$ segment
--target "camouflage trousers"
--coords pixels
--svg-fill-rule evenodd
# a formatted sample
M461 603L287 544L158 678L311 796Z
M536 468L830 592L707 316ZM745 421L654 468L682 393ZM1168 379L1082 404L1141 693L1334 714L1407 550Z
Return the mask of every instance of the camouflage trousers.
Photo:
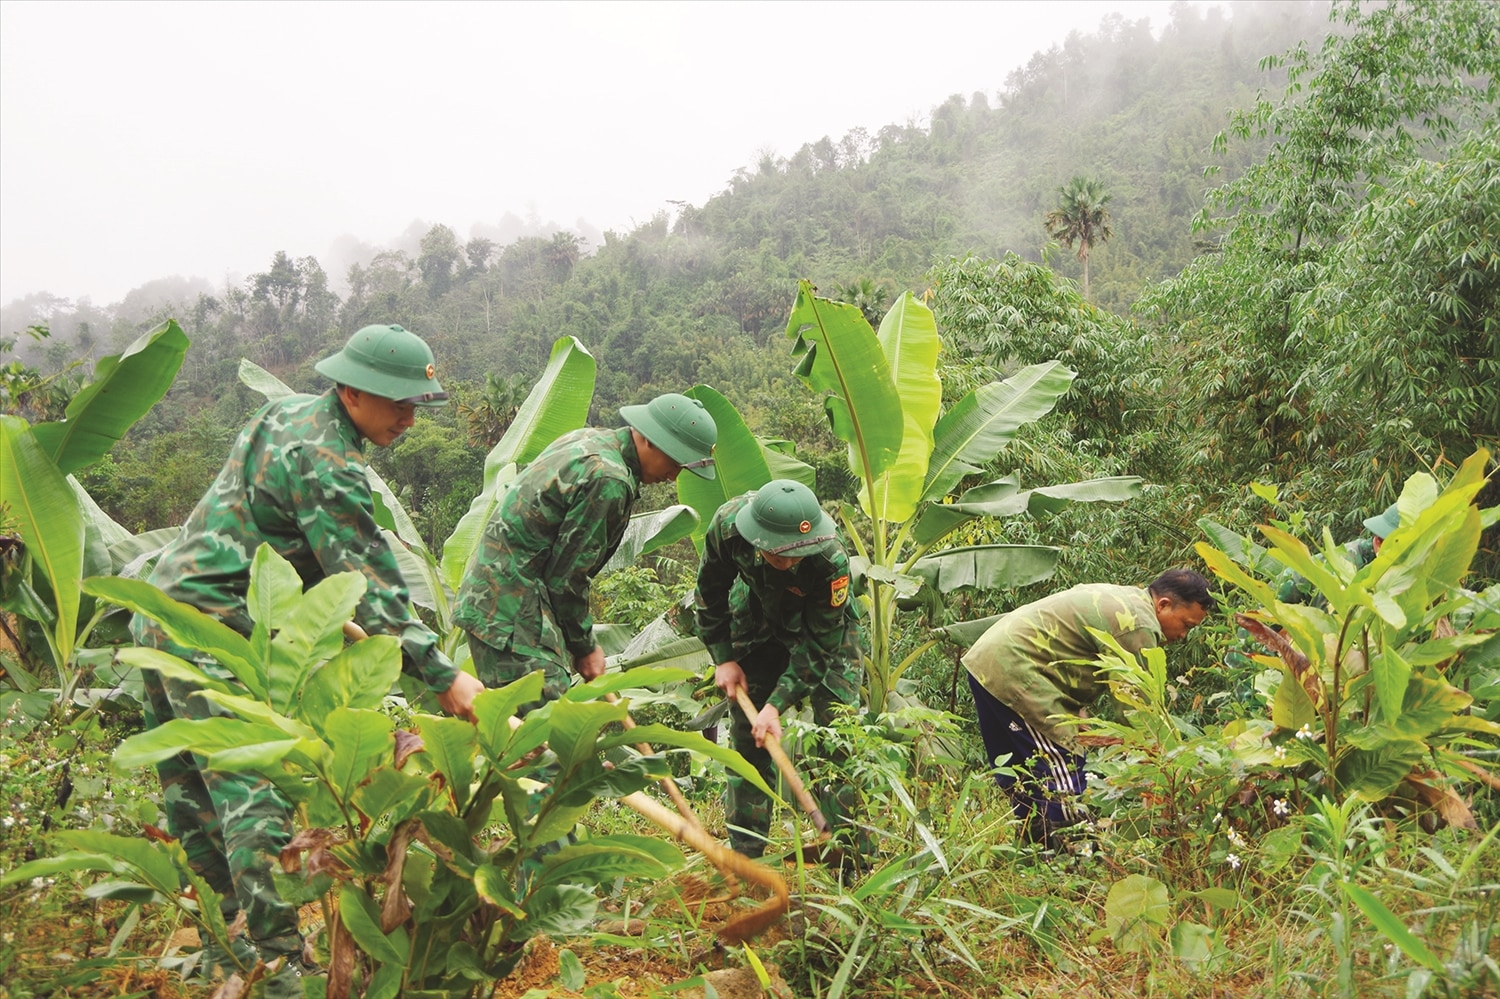
M545 676L541 699L521 705L516 714L521 717L545 704L560 698L568 690L571 675L569 667L561 661L535 658L507 650L495 649L468 632L468 643L477 677L487 689L496 689L520 679L537 670L542 670Z
M230 924L243 912L248 935L264 961L301 952L302 943L296 907L280 899L272 875L273 865L293 835L293 810L287 799L265 777L247 773L230 773L208 769L202 756L184 753L158 763L168 831L180 841L192 870L222 896L221 911ZM148 730L174 718L203 719L224 713L202 698L191 696L200 688L183 680L165 679L150 669L142 672L146 694L145 721Z
M764 854L771 822L772 800L739 775L731 773L727 776L725 807L730 847L752 858ZM810 787L825 818L834 832L835 841L865 857L874 851L868 835L854 820L859 810L859 796L854 786L844 780L824 781ZM789 663L789 652L777 642L769 642L750 651L738 660L745 676L750 698L758 708L763 706ZM790 792L778 787L779 772L767 749L755 745L750 722L738 708L732 709L731 744L761 775L767 784L787 798ZM836 704L858 704L859 677L856 670L852 676L829 678L840 690L838 694L821 685L809 697L815 723L824 727L831 722ZM835 752L827 758L840 770L847 759L843 752Z

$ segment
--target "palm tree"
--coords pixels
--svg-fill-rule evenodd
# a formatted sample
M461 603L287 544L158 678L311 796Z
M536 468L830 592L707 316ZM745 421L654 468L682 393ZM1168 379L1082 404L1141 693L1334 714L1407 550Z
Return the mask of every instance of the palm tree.
M1110 215L1106 206L1112 197L1103 191L1100 182L1075 176L1066 187L1059 187L1059 203L1057 208L1047 213L1044 225L1049 236L1069 249L1078 242L1077 258L1083 263L1083 294L1086 299L1089 295L1089 258L1092 248L1109 240L1112 235Z
M838 287L835 296L835 300L854 305L860 309L862 313L873 328L878 328L890 302L890 289L884 285L867 278L861 278L856 282Z
M459 402L458 413L466 422L470 445L487 449L492 447L498 442L517 414L520 406L530 392L531 382L523 375L518 373L507 377L486 372L484 387L478 401L472 405Z

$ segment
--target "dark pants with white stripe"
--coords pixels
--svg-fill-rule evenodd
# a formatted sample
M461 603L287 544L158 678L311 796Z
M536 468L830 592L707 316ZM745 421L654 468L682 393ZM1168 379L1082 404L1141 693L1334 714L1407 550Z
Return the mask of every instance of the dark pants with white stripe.
M970 674L968 680L974 698L981 735L991 764L999 757L1010 756L1007 766L1015 773L996 774L997 782L1010 798L1017 817L1026 823L1026 834L1035 841L1044 841L1051 830L1075 824L1086 819L1086 812L1076 798L1085 790L1084 756L1062 748L1030 726L1022 717L999 701Z

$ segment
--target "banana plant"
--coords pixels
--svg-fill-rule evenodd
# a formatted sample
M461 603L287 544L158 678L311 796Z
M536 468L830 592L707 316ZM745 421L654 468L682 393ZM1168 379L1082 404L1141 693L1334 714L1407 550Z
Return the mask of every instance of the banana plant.
M1256 660L1282 673L1271 703L1272 739L1291 763L1323 775L1333 800L1377 801L1399 792L1435 808L1449 823L1472 827L1474 820L1447 778L1473 776L1477 765L1459 750L1476 737L1500 737L1500 727L1459 683L1465 654L1491 648L1497 623L1494 594L1472 594L1462 586L1484 530L1500 519L1500 506L1481 510L1475 502L1488 477L1489 453L1482 450L1467 458L1443 489L1425 472L1408 478L1398 501L1401 525L1386 538L1374 560L1357 570L1325 528L1319 555L1281 526L1261 526L1270 557L1306 577L1322 600L1293 605L1277 602L1272 585L1252 573L1233 555L1202 542L1196 548L1214 573L1244 592L1259 610L1236 618L1272 654Z
M951 495L964 480L981 472L1013 440L1019 428L1050 413L1075 376L1057 361L1027 366L1005 380L981 385L942 413L938 358L940 343L933 312L908 292L891 307L876 334L857 307L818 297L805 279L799 286L786 331L798 361L796 374L821 395L833 433L848 445L849 467L861 483L858 511L847 503L840 512L844 528L855 549L854 569L864 580L863 604L872 642L866 676L871 710L883 710L896 683L914 660L944 637L937 631L898 663L891 661L896 615L901 606L917 600L935 607L946 594L963 587L1007 588L1047 579L1055 570L1058 550L1047 546L993 544L948 548L942 544L961 526L980 517L1045 516L1071 503L1127 500L1140 494L1141 479L1129 475L1025 490L1013 475Z
M203 720L176 719L125 740L114 755L119 768L141 767L183 752L199 754L211 769L258 773L275 783L295 808L297 835L282 857L286 898L322 899L331 929L328 996L349 996L353 967L363 964L367 996L483 994L515 964L526 941L539 933L565 937L587 931L598 908L594 888L625 878L661 879L683 864L682 854L667 840L633 835L593 836L537 860L536 849L571 830L598 799L624 799L670 773L661 759L622 751L640 741L697 752L770 791L738 754L690 734L651 724L620 732L629 705L598 700L621 689L679 681L684 671L659 669L601 678L512 724L516 707L539 696L540 673L475 698L476 723L416 713L413 730L401 729L381 705L400 668L399 643L391 636L375 636L345 647L340 631L366 588L359 573L336 573L304 591L294 568L264 544L253 559L248 603L255 629L247 637L140 580L95 576L82 584L87 594L153 618L175 643L210 653L234 678L219 680L186 661L152 648L121 649L122 661L194 684L223 714ZM188 869L180 846L87 832L60 839L65 851L5 873L0 886L59 871L101 871L114 878L88 891L135 902L167 902L198 921L204 936L232 951L213 893ZM558 771L534 808L532 793L545 761L534 753L547 744ZM190 884L201 904L191 904L178 885ZM510 833L496 840L495 823Z
M60 684L57 704L70 701L85 672L78 667L76 653L105 612L80 593L80 580L85 576L120 569L121 551L132 546L130 535L100 510L71 474L100 460L119 439L164 396L179 371L189 341L177 323L169 320L138 338L122 353L101 359L90 382L68 404L64 420L31 425L17 416L0 416L0 527L19 536L25 551L16 567L0 567L0 607L38 625Z

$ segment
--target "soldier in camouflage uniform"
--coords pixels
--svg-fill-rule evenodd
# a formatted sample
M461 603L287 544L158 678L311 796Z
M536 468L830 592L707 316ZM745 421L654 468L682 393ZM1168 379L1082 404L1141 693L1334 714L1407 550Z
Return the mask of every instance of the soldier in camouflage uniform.
M754 723L735 711L731 744L774 786L776 771L763 742L768 734L781 739L781 712L805 699L811 702L817 725L829 725L835 704L858 705L861 679L857 624L849 598L850 562L831 520L808 488L792 480L774 480L759 489L728 501L717 510L707 531L695 595L698 633L716 664L715 683L730 698L743 686L754 703L762 706ZM726 813L731 847L755 858L763 854L770 823L770 799L733 773L728 778ZM850 835L856 799L853 787L842 783L821 790L820 808L839 836L862 854L871 848L862 830Z
M256 549L265 542L293 564L307 587L334 573L356 571L366 576L368 587L355 618L368 633L399 636L406 670L423 679L449 713L471 718L473 698L483 688L475 678L459 672L438 648L438 637L413 614L406 585L376 523L362 445L388 446L413 423L415 405L442 405L447 398L435 377L431 351L418 337L398 326L374 326L358 330L340 352L319 362L315 368L338 385L320 396L294 395L264 405L239 435L221 472L152 571L150 581L171 597L212 615L245 636L254 628L246 608L250 569ZM277 896L270 866L292 836L292 807L274 786L259 775L208 770L201 759L185 754L159 763L168 829L180 840L195 871L223 895L226 921L243 913L250 946L239 945L238 961L289 959L267 982L265 996L301 996L301 937L295 908ZM175 718L206 718L217 711L195 693L199 687L145 670L147 727ZM138 615L131 625L137 641L200 664L210 674L228 681L233 677L204 653L173 644L154 622Z
M1164 572L1147 589L1107 584L1082 584L1010 611L993 624L963 657L989 761L1008 755L1008 765L1018 776L997 773L996 780L1008 794L1028 842L1051 843L1051 831L1080 822L1086 817L1074 798L1084 790L1084 757L1073 726L1059 725L1059 716L1078 716L1108 688L1092 663L1105 649L1087 629L1093 628L1111 635L1131 653L1180 640L1216 608L1206 580L1197 573L1181 569Z
M623 406L620 413L628 426L614 430L584 429L565 435L548 446L515 480L500 501L484 532L483 542L457 596L453 620L467 631L477 674L488 687L502 686L539 669L545 673L542 703L559 698L569 685L569 668L588 681L602 675L606 660L591 635L590 582L619 547L642 485L673 480L686 468L702 478L714 479L712 452L718 436L715 423L700 402L671 392L642 405ZM534 703L519 709L522 715L540 704Z

